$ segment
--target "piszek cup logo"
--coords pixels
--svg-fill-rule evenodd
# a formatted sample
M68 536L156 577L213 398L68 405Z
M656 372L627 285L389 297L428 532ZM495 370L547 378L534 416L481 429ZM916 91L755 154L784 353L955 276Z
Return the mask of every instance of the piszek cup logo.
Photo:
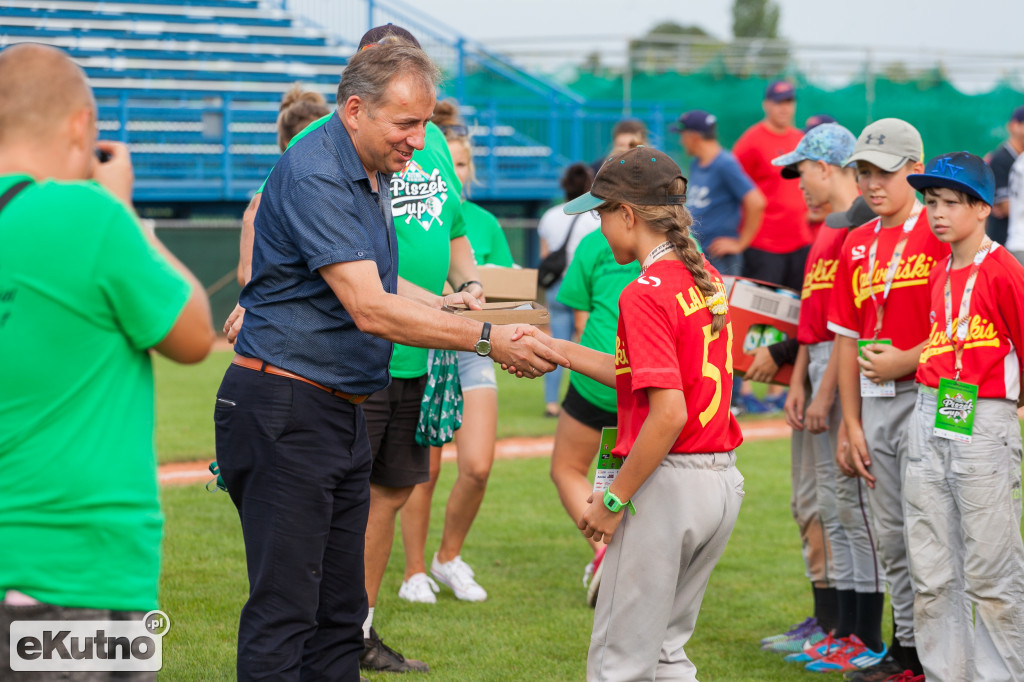
M973 400L966 398L966 400L960 392L954 396L944 398L938 412L945 417L952 418L954 422L965 422L968 418L973 410Z

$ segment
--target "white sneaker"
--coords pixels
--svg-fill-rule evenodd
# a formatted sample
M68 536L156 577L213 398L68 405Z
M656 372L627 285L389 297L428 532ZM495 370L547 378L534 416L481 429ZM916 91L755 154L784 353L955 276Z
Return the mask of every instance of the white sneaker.
M399 597L408 601L416 603L421 603L436 604L436 599L435 594L439 592L439 587L434 581L424 573L420 572L413 575L407 581L403 581L398 594Z
M463 561L459 555L449 562L439 563L435 552L431 568L431 573L437 581L452 589L459 600L470 601L485 601L488 593L474 580L474 573L470 566Z

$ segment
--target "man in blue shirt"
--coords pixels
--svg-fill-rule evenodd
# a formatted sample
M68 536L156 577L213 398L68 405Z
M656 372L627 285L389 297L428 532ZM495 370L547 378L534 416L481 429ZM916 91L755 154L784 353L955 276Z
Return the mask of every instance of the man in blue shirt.
M686 205L694 220L692 230L697 236L709 261L724 275L740 276L742 267L742 254L751 243L760 226L766 203L764 195L750 179L730 152L722 148L717 139L717 126L715 116L703 110L692 110L683 114L672 129L680 134L680 143L687 154L693 158L689 167L689 173Z
M371 393L387 386L392 343L479 352L536 377L566 360L528 334L513 341L517 326L494 326L439 311L446 303L477 303L465 292L442 298L399 279L396 242L388 190L389 175L400 170L423 145L425 126L433 111L438 71L421 49L408 45L381 45L354 55L347 65L339 85L337 114L287 150L267 180L256 222L251 279L239 299L247 314L236 343L236 355L218 391L215 413L217 457L225 483L239 513L246 550L250 594L240 618L237 671L239 680L357 679L368 602L364 587L363 547L369 499L370 448L360 403Z

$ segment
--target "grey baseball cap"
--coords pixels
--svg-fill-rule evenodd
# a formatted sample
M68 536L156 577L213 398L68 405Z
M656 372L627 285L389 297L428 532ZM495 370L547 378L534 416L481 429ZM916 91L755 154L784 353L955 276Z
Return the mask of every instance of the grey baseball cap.
M835 212L828 214L825 219L825 225L830 228L843 229L847 229L860 226L872 220L877 217L875 213L869 207L864 198L859 196L847 211Z
M848 164L860 161L868 162L887 172L894 172L909 161L922 161L924 157L922 137L915 127L903 120L894 118L885 118L874 122L865 127L857 139L853 153L846 162Z

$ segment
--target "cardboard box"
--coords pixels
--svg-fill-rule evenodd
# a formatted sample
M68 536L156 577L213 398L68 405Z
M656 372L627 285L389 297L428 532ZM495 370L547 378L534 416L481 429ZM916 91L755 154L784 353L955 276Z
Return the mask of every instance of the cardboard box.
M758 347L770 345L780 341L796 337L800 306L799 294L794 291L744 278L723 278L728 292L728 302L734 335L733 354L734 371L742 375L751 365L753 351ZM783 365L772 379L772 383L788 386L792 372L792 365Z
M478 266L479 277L484 289L485 298L490 302L519 302L536 300L538 291L537 276L537 269L515 268L492 266ZM446 283L443 294L452 293L452 287Z
M547 325L551 322L548 310L536 302L532 301L489 302L482 304L482 310L472 310L456 305L455 314L475 320L490 322L494 324L514 324L518 323L536 325Z

